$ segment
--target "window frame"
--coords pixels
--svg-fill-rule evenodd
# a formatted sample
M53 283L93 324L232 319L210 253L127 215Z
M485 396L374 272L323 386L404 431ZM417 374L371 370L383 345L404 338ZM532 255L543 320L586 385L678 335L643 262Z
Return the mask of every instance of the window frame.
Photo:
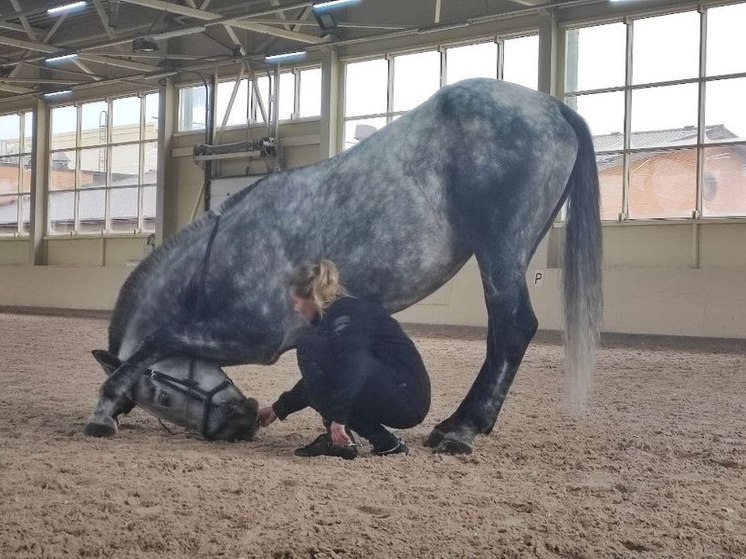
M279 123L292 123L319 120L322 113L319 106L319 115L299 116L300 106L300 97L303 93L300 77L301 72L316 69L321 70L322 66L318 64L296 66L281 70L280 75L292 73L294 78L293 83L293 106L290 118L277 119ZM250 76L244 73L239 79L247 81L247 101L249 122L248 128L259 128L273 125L273 117L268 113L269 123L263 121ZM175 137L193 134L204 134L206 127L183 129L181 115L182 109L181 94L183 90L195 87L204 87L203 83L198 81L181 83L177 87L177 129L174 133ZM270 96L274 96L274 73L255 72L253 77L257 80L261 78L268 78L270 85ZM234 84L240 75L222 77L217 83L221 84ZM248 126L245 122L240 124L226 124L224 131L244 129ZM223 117L216 115L215 119L216 131L220 129ZM265 110L269 108L265 102Z
M28 204L30 209L31 189L33 185L29 186L28 192L24 192L24 180L26 175L30 176L33 147L33 138L34 116L33 110L29 108L24 108L16 110L0 113L0 117L15 115L19 118L18 135L18 151L1 154L0 158L16 158L17 175L15 191L7 194L0 193L0 200L7 198L16 197L16 224L15 231L6 233L0 233L0 239L6 239L29 238L31 227L30 215L29 214L28 231L24 231L24 198L28 197ZM27 136L26 123L26 115L30 115L31 127L31 134ZM29 139L29 149L25 150L28 137ZM25 165L28 159L30 166Z
M533 29L511 34L498 35L494 34L471 37L456 41L439 43L434 45L419 46L415 48L392 50L370 55L341 58L342 67L341 78L342 84L340 130L338 136L338 150L343 151L354 145L346 145L346 127L348 122L375 119L385 119L385 125L389 124L410 110L394 110L394 83L396 68L395 59L400 56L430 52L436 52L440 55L439 78L439 89L447 85L448 49L491 43L495 44L497 49L496 58L496 79L503 80L504 70L504 46L506 41L528 37L539 37L538 29ZM387 91L386 108L385 112L357 114L352 116L347 115L346 97L348 70L349 65L374 60L386 60L388 66L387 71ZM538 58L536 66L538 72Z
M147 100L150 95L161 95L156 88L133 93L112 95L101 98L84 99L71 102L60 102L49 107L49 125L48 129L49 145L47 157L48 180L45 186L46 220L44 227L44 239L58 239L72 236L77 237L134 237L155 233L156 215L146 218L144 211L146 188L157 188L157 181L145 181L146 146L155 145L158 149L158 136L150 137L147 133L147 117L148 113ZM136 140L114 141L114 103L118 100L133 97L139 98L139 114ZM115 190L137 187L137 222L131 230L119 228L112 229L112 223L116 220L111 211L111 193ZM112 176L112 154L115 147L138 146L137 183L130 185L114 186ZM105 140L100 143L82 145L82 105L100 102L106 103L106 125ZM53 111L65 107L75 107L75 146L53 148ZM104 214L101 229L85 231L81 226L80 203L83 192L104 192ZM81 186L81 152L92 149L105 150L104 184L91 187ZM71 227L64 231L57 232L52 229L51 202L52 192L73 192L73 217ZM73 187L52 190L53 155L66 152L74 152L75 165ZM156 176L158 162L156 157Z
M716 81L746 78L746 71L735 73L707 75L707 52L708 12L725 5L715 4L697 7L688 6L681 9L594 21L570 22L562 25L563 37L563 62L561 70L558 74L559 87L563 101L573 108L578 105L568 101L582 97L605 93L621 92L624 96L623 115L623 149L595 150L596 157L622 155L622 202L616 219L604 220L604 224L662 223L703 222L729 222L746 220L746 212L729 215L703 215L705 186L706 150L726 146L740 146L746 150L746 139L713 141L706 140L705 95L707 85ZM639 83L633 83L634 23L641 20L693 11L699 15L697 77ZM654 217L648 216L630 217L630 194L632 179L632 159L641 154L683 150L696 149L695 192L695 203L688 217ZM667 146L632 147L632 97L635 92L655 88L660 88L686 84L697 84L696 141ZM572 62L568 55L569 34L573 31L610 24L621 24L626 25L624 73L624 85L567 91L567 81ZM746 4L746 2L739 2L732 5Z

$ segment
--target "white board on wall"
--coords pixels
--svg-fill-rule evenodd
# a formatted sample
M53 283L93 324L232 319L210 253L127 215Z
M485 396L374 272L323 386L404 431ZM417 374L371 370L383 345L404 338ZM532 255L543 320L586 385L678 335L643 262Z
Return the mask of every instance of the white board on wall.
M210 210L216 210L228 198L233 195L264 177L266 175L254 175L252 176L246 176L219 178L212 179L210 186Z

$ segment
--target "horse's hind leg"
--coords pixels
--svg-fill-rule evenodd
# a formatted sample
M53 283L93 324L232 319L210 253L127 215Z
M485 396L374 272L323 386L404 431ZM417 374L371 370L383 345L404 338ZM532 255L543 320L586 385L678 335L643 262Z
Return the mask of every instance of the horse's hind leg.
M436 426L424 444L439 451L454 454L471 453L474 437L478 434L487 434L491 432L526 349L537 329L538 323L531 306L523 266L498 260L489 260L477 254L484 287L488 318L487 349L486 358L476 379L468 393L456 411L447 419Z

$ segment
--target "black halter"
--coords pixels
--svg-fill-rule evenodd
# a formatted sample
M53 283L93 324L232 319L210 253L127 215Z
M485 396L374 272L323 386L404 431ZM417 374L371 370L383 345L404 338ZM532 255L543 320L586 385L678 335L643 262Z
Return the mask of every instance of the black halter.
M194 362L190 361L190 379L184 379L175 378L155 370L148 370L147 374L152 379L168 386L174 390L190 397L202 400L203 404L203 410L200 428L200 434L210 441L213 438L208 431L209 414L211 409L217 407L213 402L213 397L230 386L233 386L233 382L227 378L209 391L203 389L192 379ZM189 408L187 405L187 418Z

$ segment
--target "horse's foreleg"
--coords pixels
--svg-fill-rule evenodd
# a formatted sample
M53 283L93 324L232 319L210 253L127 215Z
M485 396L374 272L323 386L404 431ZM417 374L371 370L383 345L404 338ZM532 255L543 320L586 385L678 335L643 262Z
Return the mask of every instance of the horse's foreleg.
M437 451L453 454L471 454L474 437L478 434L487 434L491 432L527 347L539 326L531 306L523 273L516 273L511 280L505 277L498 279L493 275L486 276L482 270L488 316L487 351L484 363L470 390L455 412L447 419L436 426L425 442L425 446L434 447ZM501 282L496 284L493 280Z
M115 370L111 374L101 386L99 399L94 411L87 421L83 430L85 436L104 437L113 436L117 431L117 416L130 410L133 404L129 395L132 388L142 373L150 366L168 355L167 350L168 344L163 343L164 333L157 332L146 339L132 357L123 363Z
M145 338L132 356L118 367L101 386L99 400L83 431L86 436L105 437L113 436L117 430L116 417L125 411L131 402L128 395L141 374L157 362L172 355L183 354L215 361L219 356L222 360L241 362L240 357L246 353L246 348L253 340L249 337L239 337L239 333L226 331L226 327L213 322L203 322L183 327L157 331Z

